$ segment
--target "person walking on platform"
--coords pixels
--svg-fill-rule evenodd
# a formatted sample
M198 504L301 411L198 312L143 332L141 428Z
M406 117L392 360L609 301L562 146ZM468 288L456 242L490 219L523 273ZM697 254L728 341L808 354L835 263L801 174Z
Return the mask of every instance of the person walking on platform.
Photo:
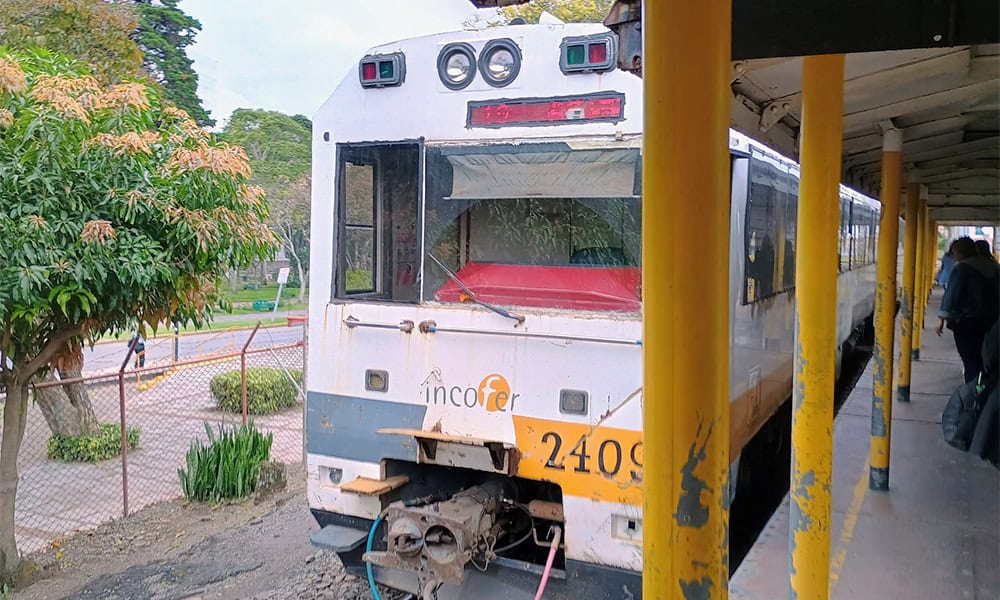
M950 275L941 305L936 332L940 336L946 326L953 331L957 349L963 363L965 381L970 382L977 378L982 369L981 349L986 333L1000 315L1000 266L992 260L979 255L975 244L970 237L962 237L953 242L949 251L954 256L956 263Z
M995 262L995 258L993 255L990 244L985 240L977 240L973 243L975 243L977 254L990 260Z
M942 256L940 268L935 278L937 284L943 288L947 289L948 280L955 263L954 258L949 249L949 251Z
M984 387L980 400L980 414L968 450L972 454L992 463L995 467L1000 468L1000 384L1000 326L1000 322L996 322L986 334L982 349L983 377L980 382Z

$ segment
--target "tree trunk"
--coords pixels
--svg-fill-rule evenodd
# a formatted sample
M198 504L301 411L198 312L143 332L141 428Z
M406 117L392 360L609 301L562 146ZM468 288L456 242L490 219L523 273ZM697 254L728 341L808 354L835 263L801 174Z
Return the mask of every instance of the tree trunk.
M7 396L3 411L2 441L0 439L0 581L7 582L12 581L20 563L15 536L15 502L18 483L17 458L24 435L27 416L27 387L16 380L8 383Z
M296 251L293 244L288 244L288 248L291 254L297 270L300 285L299 289L298 302L301 303L305 301L306 286L303 265L298 253ZM289 241L291 237L289 234Z
M85 384L80 381L57 386L35 389L35 400L41 410L52 433L67 436L77 436L96 433L100 427L93 409ZM61 380L74 379L81 377L80 367L59 371ZM56 381L55 375L51 371L44 381Z

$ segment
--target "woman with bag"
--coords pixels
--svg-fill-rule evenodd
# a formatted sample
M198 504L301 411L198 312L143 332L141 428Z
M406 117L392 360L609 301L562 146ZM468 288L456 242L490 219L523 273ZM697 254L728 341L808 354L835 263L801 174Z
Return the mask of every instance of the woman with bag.
M978 255L975 244L971 238L963 237L953 242L949 251L957 261L952 270L942 302L936 332L940 337L945 326L953 331L957 349L963 363L965 383L976 379L982 370L981 350L985 335L1000 314L1000 265L987 258Z

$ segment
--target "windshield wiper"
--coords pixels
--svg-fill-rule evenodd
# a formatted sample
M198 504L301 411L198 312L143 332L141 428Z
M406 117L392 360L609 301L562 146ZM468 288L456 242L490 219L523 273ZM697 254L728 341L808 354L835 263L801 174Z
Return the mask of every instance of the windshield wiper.
M475 293L462 282L455 273L450 270L447 266L430 252L426 255L432 259L445 274L470 298L473 302L490 310L501 316L517 321L519 325L525 321L525 317L516 313L512 313L504 309L488 303L478 298Z

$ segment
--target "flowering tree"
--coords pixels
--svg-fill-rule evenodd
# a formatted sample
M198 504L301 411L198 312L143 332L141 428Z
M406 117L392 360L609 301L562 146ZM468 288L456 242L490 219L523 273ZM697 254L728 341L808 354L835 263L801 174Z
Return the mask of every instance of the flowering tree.
M273 255L276 240L266 223L269 214L260 189L247 185L251 172L244 150L216 141L180 110L164 103L153 88L133 82L103 88L80 64L42 50L22 54L0 49L0 387L6 390L0 446L0 579L9 579L20 564L14 536L14 504L18 481L17 458L26 425L29 383L59 369L71 369L82 361L81 347L105 333L125 331L137 323L155 327L162 322L203 324L220 298L217 283L230 270ZM39 393L35 398L53 429L75 419L78 431L96 426L91 409L69 394L60 407Z

